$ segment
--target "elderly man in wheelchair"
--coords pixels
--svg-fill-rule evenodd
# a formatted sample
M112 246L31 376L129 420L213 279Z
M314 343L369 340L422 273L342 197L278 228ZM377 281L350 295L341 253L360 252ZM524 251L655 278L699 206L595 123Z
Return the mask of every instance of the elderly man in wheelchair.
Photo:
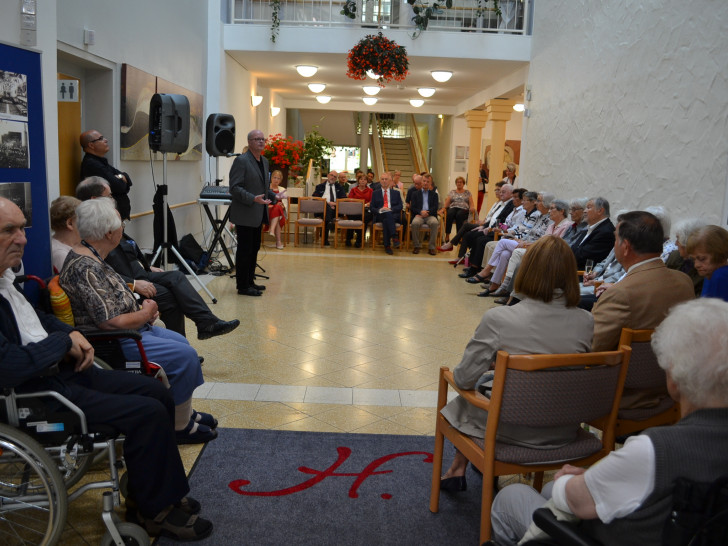
M162 534L186 541L202 539L212 532L212 523L196 515L200 510L200 503L187 496L189 489L183 465L177 448L174 427L175 404L169 390L153 378L117 371L103 370L93 366L94 349L82 334L51 316L35 310L14 285L14 275L11 269L20 263L26 243L25 232L25 219L21 210L9 200L0 197L0 389L14 388L17 393L33 391L53 391L59 393L83 411L89 430L111 428L124 436L124 453L128 474L128 500L132 499L137 508L137 518L151 536ZM46 373L57 363L59 372L53 374Z

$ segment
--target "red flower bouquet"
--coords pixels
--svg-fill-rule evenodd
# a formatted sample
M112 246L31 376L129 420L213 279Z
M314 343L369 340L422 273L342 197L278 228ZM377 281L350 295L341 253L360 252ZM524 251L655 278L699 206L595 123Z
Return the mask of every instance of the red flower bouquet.
M399 45L383 36L381 32L376 35L368 35L357 43L348 53L347 64L347 77L358 80L365 80L368 70L379 76L378 84L382 87L393 79L397 81L403 81L407 75L409 64L405 47Z
M275 135L271 135L267 138L263 154L269 161L273 165L279 168L288 168L291 174L295 174L300 168L300 163L304 146L302 141L298 140L293 140L291 136L284 138L280 133Z

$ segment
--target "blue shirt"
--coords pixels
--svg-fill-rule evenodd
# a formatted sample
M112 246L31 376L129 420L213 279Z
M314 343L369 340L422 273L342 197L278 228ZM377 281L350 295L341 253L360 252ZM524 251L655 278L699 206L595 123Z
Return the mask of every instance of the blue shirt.
M714 298L719 298L728 301L728 265L725 265L714 271L711 277L704 280L701 297Z

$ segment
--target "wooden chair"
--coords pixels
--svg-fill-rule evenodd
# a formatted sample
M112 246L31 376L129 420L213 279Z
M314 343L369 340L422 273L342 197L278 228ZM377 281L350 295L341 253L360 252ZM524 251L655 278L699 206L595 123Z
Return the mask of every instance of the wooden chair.
M334 226L334 248L337 248L338 242L338 237L339 232L345 233L349 230L357 230L361 232L361 240L363 243L365 236L366 224L364 220L365 202L363 199L356 199L342 198L336 200L336 220ZM359 216L360 220L351 220L341 217L347 217L349 216Z
M666 381L666 373L659 365L651 346L651 340L654 330L635 330L628 328L622 328L619 346L631 346L632 354L628 371L625 382L625 391L637 391L641 390L659 393L660 391L667 392ZM680 405L668 395L661 400L655 407L649 408L627 409L620 408L615 425L615 437L636 433L655 426L672 425L680 419ZM607 425L602 421L597 421L590 424L600 429Z
M319 229L321 232L321 246L323 249L324 243L324 229L326 229L325 219L327 206L325 199L320 197L300 197L298 203L298 213L295 221L294 234L294 246L298 247L299 241L299 229L301 226L305 229L309 227L314 228L314 238ZM312 215L321 214L323 218L317 218Z
M445 367L440 368L430 509L433 513L438 511L445 436L483 475L480 544L490 539L491 529L490 513L493 496L492 484L495 476L536 472L534 487L541 489L544 471L559 469L566 462L579 466L590 465L608 454L614 441L614 427L631 351L627 346L617 351L576 354L542 355L510 355L502 350L497 353L493 385L490 400L475 391L466 391L456 387L452 372ZM553 449L536 449L499 442L497 436L498 428L501 423L534 427L565 426L573 424L576 434L574 441L562 447ZM453 428L440 412L447 402L448 384L469 403L488 412L484 441L470 437ZM583 429L580 424L594 420L596 416L603 417L608 424L601 439Z
M407 211L407 223L408 227L407 232L407 240L404 248L407 250L412 246L412 221L411 212ZM436 247L441 246L442 235L444 231L444 225L442 222L442 217L438 215L439 225L436 238ZM421 242L424 242L425 236L429 237L429 228L424 223L420 230Z
M378 238L377 235L380 234L383 236L383 226L381 222L372 221L371 234L372 249L376 248ZM402 240L403 226L399 222L395 222L396 232L397 236L402 244L405 244ZM383 237L378 237L380 239Z

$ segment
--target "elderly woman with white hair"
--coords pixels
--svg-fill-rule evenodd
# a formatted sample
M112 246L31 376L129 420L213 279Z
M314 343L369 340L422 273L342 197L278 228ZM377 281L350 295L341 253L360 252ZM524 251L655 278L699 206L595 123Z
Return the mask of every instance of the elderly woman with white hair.
M704 280L695 267L694 262L687 249L687 245L691 236L707 225L705 221L699 218L692 218L679 221L676 225L675 230L675 237L676 249L670 253L665 263L668 268L681 271L689 276L693 282L696 297L701 295Z
M81 330L95 328L105 330L128 329L138 330L141 334L145 352L148 358L162 367L168 378L175 404L175 428L178 443L202 443L216 438L217 421L211 415L195 412L190 405L193 390L204 383L198 354L181 334L152 325L159 316L156 301L145 299L140 306L124 280L103 260L119 244L124 226L112 200L107 197L81 202L76 208L76 225L82 240L69 251L58 280L70 299L76 325ZM122 340L121 346L126 358L140 360L139 351L134 340Z
M581 519L580 532L599 543L642 546L649 544L665 544L663 530L671 512L675 483L678 478L708 484L726 475L728 444L728 349L728 303L717 299L697 299L675 306L653 335L652 347L660 365L666 372L667 389L673 399L679 402L681 418L675 425L655 427L627 439L624 445L588 469L565 465L555 476L554 482L546 485L541 494L523 484L509 485L497 495L492 506L493 540L500 545L515 545L520 539L532 539L540 531L530 523L534 510L544 505L561 512L559 519Z

